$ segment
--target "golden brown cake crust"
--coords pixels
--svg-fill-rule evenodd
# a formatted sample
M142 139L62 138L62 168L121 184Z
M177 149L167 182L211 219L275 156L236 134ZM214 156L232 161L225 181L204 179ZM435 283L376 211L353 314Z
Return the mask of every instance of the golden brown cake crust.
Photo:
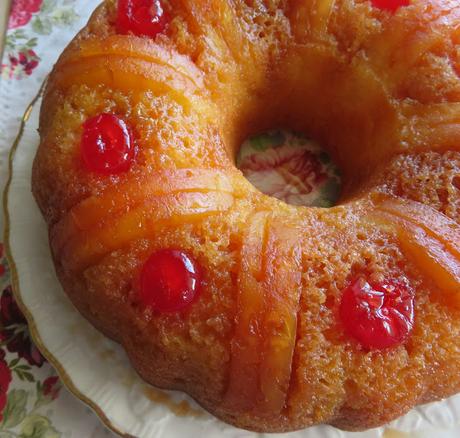
M55 266L63 288L79 311L101 331L123 345L140 376L156 386L184 390L218 418L240 427L263 432L287 431L325 422L350 431L378 426L399 416L420 403L436 400L460 391L460 286L449 269L439 268L445 255L460 265L458 252L460 205L460 117L459 2L452 0L416 0L393 15L373 7L368 0L170 0L163 2L171 20L164 33L154 39L115 34L116 0L106 0L62 55L51 74L42 106L40 125L41 143L34 163L32 188L48 225ZM255 253L247 227L261 224L266 228L263 244L272 249L259 256L269 272L287 276L294 288L284 294L295 302L295 340L283 407L269 415L229 407L226 396L232 375L232 344L238 319L238 294L243 292L245 254ZM330 209L293 207L259 193L234 166L236 151L246 136L277 125L308 133L328 149L343 172L344 187L340 204ZM338 313L342 291L358 272L378 282L387 277L406 282L415 292L415 326L407 342L392 349L368 351L344 333ZM191 254L203 268L203 290L199 299L184 313L156 313L139 305L137 295L139 274L150 253L163 248L180 248ZM129 173L103 178L83 169L78 153L83 121L100 113L119 114L136 129L139 154ZM129 198L112 214L117 194L143 188L149 180L153 191L138 202L141 207L157 202L147 225L135 233L122 224L134 205ZM441 260L430 258L430 247L421 245L419 251L425 258L413 257L412 247L401 236L421 230L442 247ZM284 265L269 257L281 248L281 235L295 236L296 243L283 249ZM168 192L169 183L202 185L199 198L191 188ZM200 203L203 212L184 220L186 203ZM177 204L174 218L160 213ZM78 216L90 225L77 227Z

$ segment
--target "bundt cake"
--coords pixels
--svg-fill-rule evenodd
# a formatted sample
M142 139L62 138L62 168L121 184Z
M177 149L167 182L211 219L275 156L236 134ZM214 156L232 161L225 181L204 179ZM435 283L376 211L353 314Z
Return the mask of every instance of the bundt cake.
M78 310L102 332L123 345L135 369L148 382L159 387L186 391L210 412L230 424L256 431L287 431L324 423L351 430L370 428L396 418L418 404L446 397L460 390L460 3L450 0L105 0L59 59L48 81L39 119L41 142L34 162L32 189L49 227L51 249L60 283ZM306 133L325 148L341 169L343 184L339 202L331 208L292 206L256 190L234 165L238 148L249 135L280 127Z

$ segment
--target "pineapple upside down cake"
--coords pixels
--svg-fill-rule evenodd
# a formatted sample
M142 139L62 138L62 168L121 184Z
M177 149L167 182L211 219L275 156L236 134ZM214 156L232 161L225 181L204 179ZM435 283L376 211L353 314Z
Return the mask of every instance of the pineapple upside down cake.
M123 345L135 369L147 382L160 387L185 391L215 416L234 425L256 431L287 431L323 423L350 430L376 427L403 414L416 405L460 392L460 3L453 0L106 0L96 9L89 22L63 53L48 80L40 118L41 142L33 165L33 192L49 227L50 243L59 281L78 310L100 331ZM333 208L296 207L259 192L234 165L239 146L249 135L279 126L307 133L324 147L341 169L343 180L341 199Z

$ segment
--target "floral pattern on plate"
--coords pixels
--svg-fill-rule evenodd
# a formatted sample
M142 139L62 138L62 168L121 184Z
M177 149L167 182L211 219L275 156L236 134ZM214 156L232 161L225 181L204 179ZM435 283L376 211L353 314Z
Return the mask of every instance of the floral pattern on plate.
M301 134L288 131L275 130L249 138L243 143L239 152L237 160L237 165L249 181L257 188L267 195L273 196L289 204L320 207L330 207L336 204L340 195L341 180L339 171L327 153L314 141Z

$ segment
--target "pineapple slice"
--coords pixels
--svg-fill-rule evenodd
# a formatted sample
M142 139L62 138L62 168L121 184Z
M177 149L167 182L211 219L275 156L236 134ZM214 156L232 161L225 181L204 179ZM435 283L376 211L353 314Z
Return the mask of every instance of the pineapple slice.
M376 209L377 213L376 220L395 228L402 250L419 268L425 275L433 280L442 294L438 299L460 309L460 225L430 207L413 201L396 199L385 196L377 202Z
M388 198L384 197L377 207L383 211L400 217L411 222L418 227L422 228L427 234L433 238L440 240L446 247L450 251L457 257L460 258L460 225L443 214L424 204L413 201L409 201L398 198Z
M132 241L142 238L148 238L154 235L160 225L171 225L175 227L179 224L188 223L201 220L208 215L216 214L229 209L233 204L234 199L231 194L222 192L210 192L205 194L196 192L183 192L175 194L155 197L147 200L140 206L129 211L105 227L92 229L86 232L82 232L72 238L66 243L61 252L64 268L73 271L78 271L100 260L105 254L128 245Z
M189 108L196 99L195 95L199 90L192 81L176 72L170 67L124 56L117 56L101 55L103 56L82 59L82 62L65 65L57 71L49 87L68 88L75 84L85 84L91 86L96 86L103 84L109 87L129 93L138 91L151 90L157 95L167 94L185 108Z
M229 2L217 0L205 0L201 1L184 1L182 5L186 11L191 30L194 33L199 37L205 36L204 42L209 43L209 36L216 46L228 48L225 52L225 59L220 60L224 65L235 61L247 62L246 56L251 45L247 39L247 35L243 29L241 23L236 14L235 7Z
M427 25L422 21L421 17L417 17L397 14L391 17L383 28L383 32L379 33L372 41L369 45L368 52L369 60L376 70L389 77L395 75L395 78L402 74L407 73L407 69L416 62L428 50L436 43L436 35L424 28ZM401 61L402 66L398 65ZM389 81L388 85L392 85Z
M409 72L426 53L434 50L442 44L444 40L442 35L433 32L413 31L401 37L403 39L394 41L395 47L391 47L392 53L388 53L389 59L381 59L377 64L380 71L384 71L387 78L387 86L396 88L396 92L406 78ZM382 43L387 41L382 37Z
M238 280L238 291L235 336L232 342L232 359L230 371L230 382L226 397L226 403L242 412L250 410L261 416L276 414L284 408L291 375L292 358L295 347L301 276L300 266L299 235L297 230L280 223L275 223L267 212L256 213L252 218L245 235L241 252L240 269Z
M442 151L449 150L458 150L460 139L460 103L446 103L424 104L417 102L410 101L402 104L402 114L407 120L407 127L405 130L403 139L411 148L415 147L420 150L427 149L428 144L430 150Z
M285 405L291 374L291 369L296 339L297 319L301 287L301 259L298 229L271 220L269 236L265 252L266 257L265 270L266 310L264 318L264 340L260 372L260 386L263 397L257 407L258 411L262 413L279 413Z
M439 288L445 295L440 299L460 309L460 258L447 251L445 246L438 240L428 235L422 230L406 222L398 231L401 248L415 263L420 269L431 277Z
M204 83L203 80L203 72L188 58L173 51L160 46L149 39L140 37L135 37L127 38L123 35L111 35L104 39L90 39L82 41L79 45L77 50L68 51L64 53L59 62L59 67L72 65L92 59L105 56L118 56L136 59L151 62L159 65L166 66L181 74L194 83L196 87L202 87Z
M268 213L260 212L252 216L243 236L243 244L241 249L238 279L237 305L234 337L231 344L231 358L229 386L224 401L235 410L244 412L252 409L259 396L259 373L261 358L261 349L263 342L263 319L265 308L265 293L263 281L263 256L266 244L266 230Z
M222 171L209 169L179 169L177 170L164 170L153 174L145 175L140 178L130 179L123 183L109 188L100 195L96 196L91 196L72 208L70 212L54 227L51 233L52 249L57 253L70 238L77 233L89 230L128 212L131 208L154 196L165 195L181 192L200 192L219 191L227 193L233 193L231 177Z
M298 41L305 42L307 40L311 40L312 35L314 38L315 42L324 40L329 38L328 33L328 28L330 19L336 0L311 0L308 2L301 0L294 0L290 8L290 20L292 24L293 33Z
M336 0L316 0L311 3L315 6L314 7L310 15L310 21L311 29L314 33L320 37L324 37L327 35L329 22L334 6Z

